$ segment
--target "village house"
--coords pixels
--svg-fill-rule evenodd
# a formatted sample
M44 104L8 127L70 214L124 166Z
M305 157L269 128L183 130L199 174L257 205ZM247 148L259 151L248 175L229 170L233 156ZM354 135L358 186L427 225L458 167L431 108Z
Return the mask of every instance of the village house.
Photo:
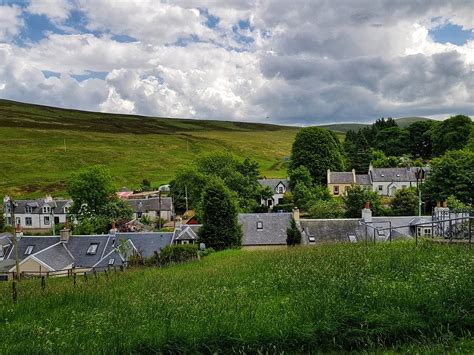
M261 199L261 205L266 206L270 208L281 203L285 192L289 191L289 183L288 179L259 179L258 182L263 186L268 186L272 190L273 194L271 198L267 199Z
M372 190L383 196L391 197L395 196L396 191L402 189L412 187L416 187L417 181L417 173L420 168L409 167L395 168L374 168L370 164L368 174L356 174L354 169L350 172L334 172L328 169L327 172L327 185L330 192L333 196L344 196L352 185L356 185L368 189ZM424 173L428 170L423 167L423 173L419 178L424 179Z
M113 229L107 234L97 235L71 235L70 229L63 229L60 236L24 236L20 226L17 226L16 234L20 271L26 273L53 273L70 269L86 271L99 267L111 267L123 265L131 255L138 254L143 257L150 257L166 246L172 244L173 233L152 232L146 233L120 233ZM0 272L15 272L17 268L14 264L15 252L12 237L4 236L0 240L4 258L0 260Z
M45 198L33 200L13 200L15 221L12 221L11 205L9 196L5 196L3 206L4 215L6 220L6 223L10 225L15 225L19 224L24 226L25 231L34 232L43 232L53 229L55 225L62 224L66 222L69 209L72 204L72 200L60 199L54 199L49 196Z
M242 228L243 235L242 246L248 249L264 248L287 245L287 230L290 225L292 217L292 213L242 213L238 215L238 221Z
M171 221L174 217L174 209L173 202L171 197L155 197L151 198L138 199L136 198L123 200L132 208L133 212L133 218L139 220L144 216L150 217L151 219L155 219L159 216L166 221Z

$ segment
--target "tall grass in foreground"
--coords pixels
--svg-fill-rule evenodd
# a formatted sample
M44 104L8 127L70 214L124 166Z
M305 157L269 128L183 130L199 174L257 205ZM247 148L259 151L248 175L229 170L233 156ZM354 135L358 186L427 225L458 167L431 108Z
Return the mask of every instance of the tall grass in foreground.
M0 284L0 353L103 353L244 351L297 352L305 351L382 350L444 351L456 349L468 352L474 349L471 335L474 328L474 253L470 248L428 244L395 243L370 246L345 244L260 251L233 250L214 254L201 261L163 269L139 269L96 281L90 278L86 284L81 278L74 289L71 279L49 280L43 293L38 280L20 282L18 305L12 305L9 284Z

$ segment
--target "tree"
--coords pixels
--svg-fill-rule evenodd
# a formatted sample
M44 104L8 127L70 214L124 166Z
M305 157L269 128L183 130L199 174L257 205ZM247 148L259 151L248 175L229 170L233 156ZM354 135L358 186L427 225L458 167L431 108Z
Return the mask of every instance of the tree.
M316 200L310 205L308 209L308 213L311 218L321 219L332 218L341 218L345 216L344 201L340 198L331 198L327 200Z
M186 212L186 204L189 210L194 210L200 200L203 190L206 184L207 178L204 174L198 171L194 165L189 165L180 170L175 176L175 177L170 183L170 191L176 211ZM186 202L186 197L187 199L187 205Z
M143 179L142 182L140 189L142 191L151 191L152 189L150 180L146 179Z
M470 118L464 115L457 115L439 123L433 127L433 131L432 135L433 139L433 152L435 156L439 156L449 150L458 150L462 149L467 145L472 129L473 124Z
M80 223L75 228L75 233L85 234L96 233L102 233L108 230L113 221L120 222L131 220L132 214L132 209L123 201L118 199L116 193L116 189L109 171L102 167L98 166L93 166L82 170L72 176L67 186L67 190L73 201L70 213L71 217Z
M418 203L419 203L416 188L408 188L406 189L397 190L394 198L391 202L391 211L393 215L400 216L408 216L417 215L418 211Z
M302 166L306 167L310 173L314 183L319 184L326 184L327 174L327 168L336 171L340 171L344 169L344 157L342 147L335 133L326 129L318 127L308 127L300 130L295 139L292 148L290 167L290 171Z
M0 204L0 232L3 232L5 228L5 219L3 211L3 208Z
M380 215L382 212L381 201L381 197L375 192L371 190L365 189L359 186L355 185L347 190L347 194L344 198L344 202L346 211L346 216L350 218L356 218L361 217L361 212L366 202L369 202L370 207L375 215Z
M292 192L293 196L293 200L295 204L298 208L302 210L306 210L306 204L310 201L314 200L315 198L312 187L309 187L302 182L298 182Z
M426 121L417 121L409 125L408 129L410 152L411 156L417 158L430 159L432 155L432 129L434 125L434 121L428 120Z
M292 246L299 244L301 244L301 236L302 238L301 232L298 228L295 220L292 218L290 223L290 227L288 228L287 229L287 245Z
M393 126L395 127L386 128L377 132L376 139L376 148L382 151L387 155L392 156L400 156L404 154L409 152L409 148L408 144L409 140L409 135L407 130L399 128L398 126Z
M369 165L372 159L372 151L361 129L357 133L350 131L347 133L344 144L344 149L346 153L348 162L348 169L355 169L356 173L360 174L367 173Z
M210 180L203 192L202 203L200 210L201 218L203 224L198 233L199 241L204 243L207 247L211 247L217 250L222 250L228 248L241 246L242 233L240 225L238 224L237 215L238 216L236 199L228 188L224 184L221 179L215 178Z
M423 186L423 194L432 202L445 200L451 195L463 203L472 205L474 202L474 152L467 149L463 150L451 151L446 152L443 156L433 159L431 164L431 168L427 180Z
M384 152L374 149L372 154L373 160L372 159L372 164L374 168L390 168L397 167L400 165L401 161L399 157L395 157L393 156L387 157Z
M298 183L302 183L303 184L307 187L311 187L313 183L311 175L307 167L305 166L299 166L294 169L289 171L288 173L289 177L289 186L292 191L295 188Z

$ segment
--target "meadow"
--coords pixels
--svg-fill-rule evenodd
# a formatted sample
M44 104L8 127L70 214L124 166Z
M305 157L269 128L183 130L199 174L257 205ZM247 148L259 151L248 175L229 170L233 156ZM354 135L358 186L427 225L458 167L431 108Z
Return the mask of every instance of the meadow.
M275 352L385 351L445 353L450 352L472 353L474 349L474 261L472 249L461 246L436 245L425 243L399 242L372 246L344 244L330 244L307 248L303 247L260 251L230 250L213 254L199 261L165 268L142 268L86 281L80 279L74 288L71 279L48 279L45 290L41 291L39 280L23 280L18 285L18 304L11 303L10 283L0 283L0 353L146 353Z
M48 193L57 196L65 195L65 184L71 173L84 166L99 164L107 166L115 176L117 187L138 188L143 179L148 179L155 185L169 182L183 165L192 161L197 154L221 150L227 150L241 159L248 157L260 163L262 176L271 177L286 177L285 157L289 156L297 128L265 124L216 121L175 119L109 114L62 109L0 100L0 195L8 193L18 197L39 197Z

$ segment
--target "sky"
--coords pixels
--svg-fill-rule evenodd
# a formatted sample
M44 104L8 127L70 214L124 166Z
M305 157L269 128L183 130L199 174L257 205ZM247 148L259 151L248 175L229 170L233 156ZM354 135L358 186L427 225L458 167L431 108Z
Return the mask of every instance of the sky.
M343 122L371 122L380 117L421 116L443 118L456 114L474 115L474 1L406 0L205 0L42 0L18 1L0 0L0 98L82 110L170 117L231 120L296 125L309 125Z

